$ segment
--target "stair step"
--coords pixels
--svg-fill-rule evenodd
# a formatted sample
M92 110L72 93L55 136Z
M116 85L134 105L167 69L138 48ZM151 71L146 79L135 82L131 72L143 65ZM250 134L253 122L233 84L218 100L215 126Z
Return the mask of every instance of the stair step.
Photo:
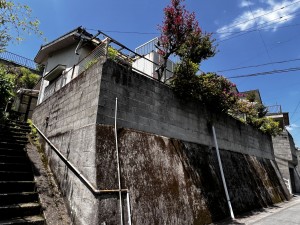
M4 126L2 130L6 130L11 132L25 134L25 133L29 133L31 130L30 126L29 128L12 127L8 126L10 127Z
M15 218L27 216L31 216L38 215L41 213L41 207L39 203L19 203L21 204L17 204L2 206L0 206L0 220L10 219Z
M4 137L9 135L10 136L23 137L27 137L25 136L29 133L27 132L20 132L19 130L15 131L17 130L12 130L8 128L0 128L0 135Z
M32 169L30 164L28 163L1 163L0 161L0 171L22 171L26 172L24 171L32 172Z
M0 148L0 155L7 156L21 156L25 157L26 156L26 152L25 150L21 150L15 149L17 150L11 149Z
M9 121L4 125L11 127L18 126L16 127L26 128L30 128L29 124L25 122L17 121Z
M21 141L28 141L28 140L27 136L22 134L22 135L7 133L0 133L0 141L4 140L11 141L16 141L14 140Z
M17 219L7 220L3 221L5 220L0 221L0 224L3 225L44 225L45 223L45 221L43 217L41 216L29 216L31 217L15 218Z
M33 180L33 176L32 172L28 172L12 171L0 171L0 180L3 181L31 181Z
M10 193L27 192L34 192L35 190L35 182L33 181L0 181L0 193Z
M23 163L23 162L28 160L26 156L17 156L5 155L0 155L0 163ZM1 154L1 151L0 153Z
M15 204L20 203L37 202L38 202L38 194L35 192L24 192L20 193L4 193L0 194L0 206Z
M3 144L7 144L5 143L9 144L22 145L26 145L28 143L28 139L23 140L17 139L0 139L0 146L3 142Z
M25 143L20 144L16 143L10 143L4 142L0 142L0 148L11 149L17 149L21 150L19 149L24 149L25 147Z

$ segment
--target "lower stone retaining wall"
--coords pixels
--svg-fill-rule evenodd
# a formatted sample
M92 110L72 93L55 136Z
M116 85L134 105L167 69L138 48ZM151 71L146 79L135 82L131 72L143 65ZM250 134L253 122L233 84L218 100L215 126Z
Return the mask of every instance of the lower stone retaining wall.
M126 129L118 129L118 136L122 188L129 190L132 219L132 224L138 225L167 224L177 225L188 224L207 224L230 216L219 170L215 149L209 146L187 142L138 131ZM230 197L232 202L233 210L236 214L263 207L288 199L282 186L277 167L273 160L238 153L221 149L221 156ZM118 188L116 153L114 146L115 141L113 127L109 126L97 125L97 184L100 189ZM99 199L99 224L113 225L120 223L118 212L118 196L110 196ZM123 212L127 218L126 196L123 196Z

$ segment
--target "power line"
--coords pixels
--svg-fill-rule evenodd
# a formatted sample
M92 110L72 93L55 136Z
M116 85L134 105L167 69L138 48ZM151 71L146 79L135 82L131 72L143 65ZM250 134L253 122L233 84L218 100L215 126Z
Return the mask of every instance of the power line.
M283 73L293 72L295 71L299 71L300 69L300 67L294 67L296 68L291 68L276 70L267 71L261 72L250 74L234 76L229 77L227 77L232 79L237 78L242 78L251 77L267 75Z
M300 105L300 101L299 101L291 117L291 119L292 119L297 110Z
M265 66L273 64L279 64L291 62L298 61L300 61L300 58L296 58L296 59L285 60L283 61L279 61L267 63L254 65L241 67L234 68L222 70L216 71L217 72L223 72L232 71L244 69L251 68L253 68Z
M101 31L109 33L119 33L134 34L149 35L157 35L161 33L150 32L146 32L130 31L125 31L109 30L101 30ZM95 31L99 31L98 30L90 28L85 29L88 30Z
M267 54L270 61L272 61L271 58L270 54L264 39L263 38L260 30L258 28L258 32L264 46ZM247 0L248 4L248 6L252 15L253 19L254 17L254 15L252 9L250 5L250 1L248 0ZM258 25L256 21L256 19L254 19L254 21L257 27L258 27Z

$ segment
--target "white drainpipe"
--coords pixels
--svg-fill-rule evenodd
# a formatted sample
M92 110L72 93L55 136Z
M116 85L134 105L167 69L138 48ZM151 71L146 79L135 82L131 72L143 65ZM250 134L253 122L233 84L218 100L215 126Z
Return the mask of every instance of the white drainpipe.
M212 126L213 136L216 150L217 154L218 161L221 174L223 184L225 192L228 205L230 212L231 218L234 219L235 219L231 203L229 196L228 191L224 174L223 170L222 163L220 156L218 144L216 136L216 134L215 129L213 124Z
M119 153L118 148L117 131L117 106L118 102L116 97L115 110L115 138L116 152L117 164L118 182L119 194L119 198L120 216L120 224L123 225L123 216L122 199L121 185L120 168Z

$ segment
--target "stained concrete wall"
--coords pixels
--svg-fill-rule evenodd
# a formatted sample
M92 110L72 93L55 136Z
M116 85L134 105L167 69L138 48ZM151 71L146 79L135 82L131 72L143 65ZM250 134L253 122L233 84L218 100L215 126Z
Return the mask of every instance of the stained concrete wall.
M88 74L83 73L36 107L33 116L33 121L42 131L48 138L75 167L96 187L96 166L95 161L96 131L95 127L98 107L98 98L100 89L101 77L101 63L92 67ZM50 165L64 195L68 203L70 212L75 224L97 224L97 199L81 182L62 162L54 152L45 144L46 152Z
M295 144L292 137L286 129L285 128L281 134L277 136L272 138L275 157L277 163L283 178L289 180L291 186L292 192L296 192L299 193L300 191L300 179L299 174L296 168L298 164L297 151L295 147Z
M114 120L115 98L118 97L118 126L123 127L130 128L143 131L187 141L212 146L213 144L211 138L210 127L209 122L214 122L220 148L237 152L265 158L274 159L273 148L270 136L262 134L261 132L226 115L216 115L208 111L199 103L182 101L177 97L169 87L161 83L126 69L108 60L104 65L103 69L97 121L98 124L113 124Z
M121 182L122 188L129 189L132 215L132 224L138 225L165 224L179 225L184 224L207 224L230 216L220 175L215 149L209 146L187 142L129 129L118 129L118 137L121 172ZM221 154L230 197L232 202L233 210L236 215L250 210L267 206L288 199L278 175L278 169L273 160L243 154L225 150L221 150ZM100 189L110 189L118 186L117 171L117 165L114 146L115 141L113 127L102 125L97 125L97 184ZM118 211L118 197L104 196L99 199L99 224L113 225L121 223ZM126 197L124 195L123 206L125 217L127 216Z
M168 87L160 83L132 72L108 60L104 65L100 62L76 78L38 106L32 118L37 125L72 164L95 186L100 189L118 189L114 139L112 131L115 98L118 97L118 127L126 127L119 130L120 159L122 188L129 188L133 224L205 224L228 216L228 211L216 160L209 123L213 120L216 128L230 194L232 198L234 210L238 213L277 202L287 198L276 165L273 160L272 147L269 137L250 127L242 124L227 116L213 115L197 104L180 102ZM89 224L118 224L119 220L118 195L110 194L95 196L64 166L55 154L45 145L50 165L66 198L74 224L82 225ZM128 218L125 196L123 198L124 219Z

